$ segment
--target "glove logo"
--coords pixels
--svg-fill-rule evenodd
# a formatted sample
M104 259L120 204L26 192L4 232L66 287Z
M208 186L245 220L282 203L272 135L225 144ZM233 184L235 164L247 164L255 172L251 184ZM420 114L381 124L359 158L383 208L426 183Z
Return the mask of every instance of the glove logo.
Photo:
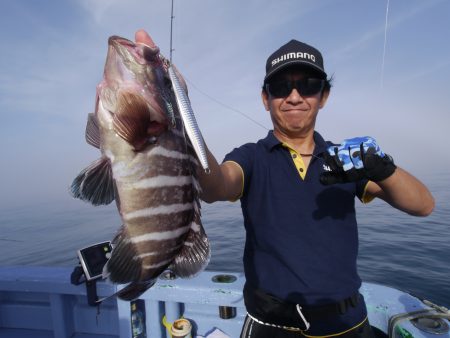
M330 167L331 166L329 166L325 164L323 164L323 170L327 172L331 172L332 171Z

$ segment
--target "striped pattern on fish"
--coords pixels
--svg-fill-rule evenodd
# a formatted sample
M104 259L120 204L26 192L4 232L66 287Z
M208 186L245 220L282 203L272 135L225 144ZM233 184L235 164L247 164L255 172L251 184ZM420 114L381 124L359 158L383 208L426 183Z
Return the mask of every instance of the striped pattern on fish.
M182 133L173 133L169 131L159 137L157 144L140 154L138 160L130 162L126 165L118 166L122 159L115 157L112 161L113 176L116 180L116 188L120 197L120 205L119 209L126 229L128 245L124 246L124 250L131 250L128 246L133 246L135 250L132 263L142 267L138 280L150 280L155 278L173 262L176 252L173 248L181 249L189 232L195 223L193 232L200 227L193 221L199 210L198 193L197 188L198 184L193 173L197 164L187 152L188 146ZM113 280L120 281L124 279L121 274L126 274L125 268L110 272L109 277ZM108 263L107 269L116 262L112 258ZM136 170L131 164L146 168L141 170ZM192 246L192 242L186 242L188 246ZM119 169L117 176L114 169ZM181 126L180 121L176 124Z
M112 242L113 246L111 257L104 268L104 276L116 283L131 283L119 293L119 297L128 300L134 299L147 289L164 270L170 267L178 276L186 278L194 276L206 266L210 257L210 246L200 220L199 184L196 175L199 164L192 146L186 136L164 64L156 46L141 46L120 37L111 37L105 71L105 79L99 84L95 115L90 113L86 130L88 143L99 148L104 156L85 170L74 180L71 189L73 195L96 205L108 203L115 199L123 224ZM116 70L119 66L127 69Z

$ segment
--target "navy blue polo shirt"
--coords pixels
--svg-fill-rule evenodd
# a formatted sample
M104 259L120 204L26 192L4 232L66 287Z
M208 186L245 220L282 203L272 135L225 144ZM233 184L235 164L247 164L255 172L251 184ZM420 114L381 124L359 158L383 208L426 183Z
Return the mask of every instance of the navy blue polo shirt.
M281 299L305 305L315 305L337 302L356 293L361 285L361 280L357 273L358 234L355 213L355 196L362 199L367 181L327 186L322 185L319 180L320 174L327 168L322 158L316 156L333 143L325 141L318 132L314 133L315 149L304 179L299 174L298 166L294 163L292 152L277 139L270 130L267 137L255 143L249 143L235 149L225 156L224 161L234 161L243 169L244 183L243 191L240 197L246 231L246 241L244 255L244 267L247 284L252 287L260 289Z

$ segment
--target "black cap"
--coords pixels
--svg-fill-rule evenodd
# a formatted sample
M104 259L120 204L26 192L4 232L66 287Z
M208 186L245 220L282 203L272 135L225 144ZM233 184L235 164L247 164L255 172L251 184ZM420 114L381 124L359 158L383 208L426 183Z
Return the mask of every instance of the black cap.
M291 40L277 50L267 59L266 66L266 75L264 79L265 84L269 78L281 70L287 67L296 65L301 66L309 67L317 71L323 78L328 77L324 70L322 54L315 48L302 42L295 40Z

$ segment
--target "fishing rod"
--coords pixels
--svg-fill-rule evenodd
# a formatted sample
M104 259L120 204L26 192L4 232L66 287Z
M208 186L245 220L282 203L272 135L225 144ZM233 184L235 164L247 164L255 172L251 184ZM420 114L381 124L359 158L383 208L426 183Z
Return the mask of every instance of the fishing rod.
M171 3L171 16L170 33L170 62L172 65L172 53L174 49L172 48L173 38L173 22L174 16L173 12L174 8L174 0L172 0Z
M220 101L208 94L198 88L194 83L184 76L183 77L190 85L192 87L198 92L212 101L221 106L227 109L239 114L255 124L266 130L270 129L260 123L241 111L226 104ZM175 17L174 14L174 0L171 0L171 13L170 36L170 54L169 58L170 60L170 64L172 64L172 60L173 56L172 55L174 50L173 47L173 22Z
M207 149L203 137L199 128L186 90L173 67L172 59L173 21L174 16L173 13L173 0L172 0L171 21L170 52L170 61L168 69L168 72L172 86L180 116L184 127L183 131L190 141L193 148L202 167L207 174L209 174L210 170L208 162Z

